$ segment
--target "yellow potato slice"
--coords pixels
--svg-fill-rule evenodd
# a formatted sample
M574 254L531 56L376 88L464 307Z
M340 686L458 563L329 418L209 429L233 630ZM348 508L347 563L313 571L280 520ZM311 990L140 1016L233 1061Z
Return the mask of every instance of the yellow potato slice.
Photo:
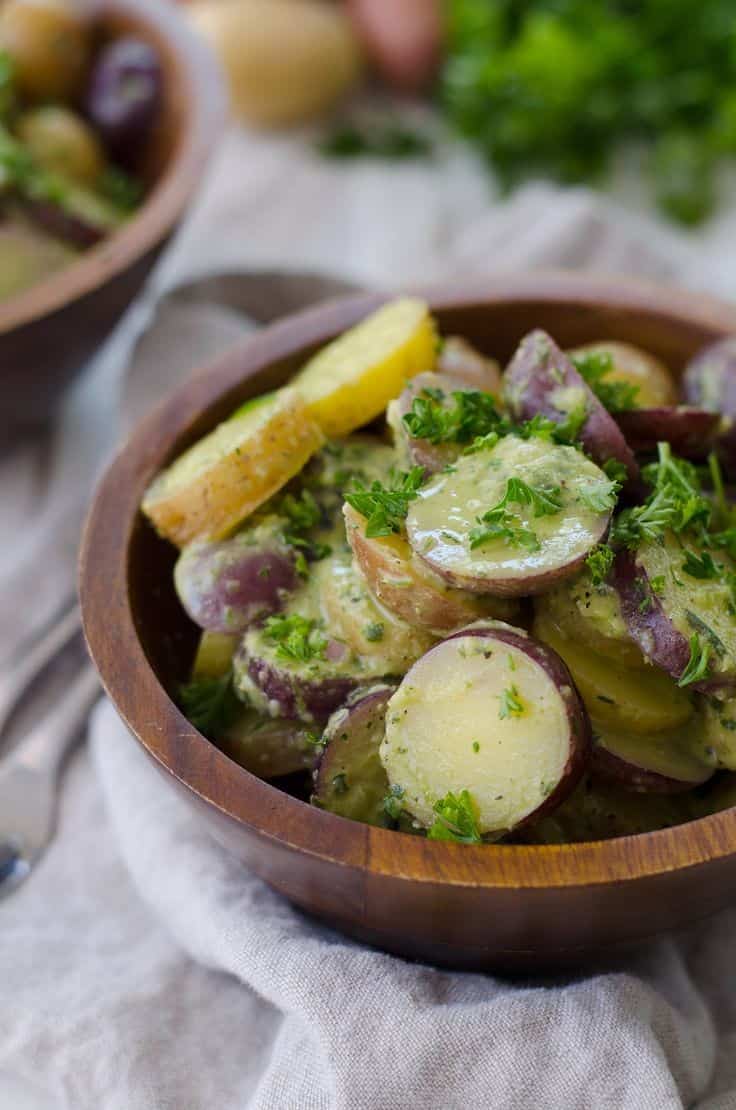
M156 478L145 494L142 507L160 534L180 547L197 538L218 538L228 533L294 476L324 441L322 431L310 416L300 395L291 389L284 389L245 406L182 455Z
M227 674L231 666L233 656L238 644L238 637L210 631L204 631L201 635L192 670L192 680L219 678Z
M435 325L425 302L412 298L402 298L389 303L318 352L303 368L293 383L306 402L310 413L329 438L343 436L383 413L389 401L399 395L408 380L420 372L432 369L436 361L437 337Z
M533 634L558 653L568 667L590 715L607 727L642 734L677 728L689 721L693 714L693 705L685 691L677 687L676 682L657 667L631 668L614 664L610 659L596 653L587 645L568 640L555 624L544 615L538 614L533 625Z

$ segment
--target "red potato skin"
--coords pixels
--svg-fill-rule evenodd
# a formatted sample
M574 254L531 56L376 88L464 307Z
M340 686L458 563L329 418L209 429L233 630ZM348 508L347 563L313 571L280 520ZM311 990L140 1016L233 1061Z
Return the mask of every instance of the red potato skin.
M261 548L245 546L235 538L217 543L198 542L188 545L182 552L175 567L175 583L178 596L184 608L193 621L205 630L236 635L243 632L251 623L281 609L286 595L295 589L299 581L295 568L293 554L284 547L270 546Z
M325 745L314 773L314 796L318 799L327 789L333 776L335 759L339 757L340 734L350 729L360 727L372 717L385 719L386 708L389 700L396 690L396 686L382 685L370 690L362 696L356 696L354 702L346 706L347 716L334 725L330 722L324 733Z
M723 419L717 439L717 452L725 471L730 478L736 478L736 336L730 336L707 347L694 358L685 369L682 380L682 394L686 404L701 405L708 400ZM710 388L706 391L706 378L710 378ZM715 396L717 403L712 404Z
M676 794L686 792L704 783L712 776L712 772L697 781L682 781L647 769L617 755L614 751L597 744L593 749L590 766L591 775L594 779L638 793Z
M536 821L556 809L575 788L589 765L593 749L590 719L567 666L556 652L524 631L500 622L486 621L476 623L456 632L429 651L438 651L443 644L458 638L470 636L491 639L525 653L542 669L555 685L563 702L569 725L570 747L568 759L558 783L540 807L514 827L521 828Z
M665 612L658 597L651 588L645 571L636 564L635 553L623 549L617 553L610 580L619 597L622 613L630 635L648 659L674 678L679 679L687 666L690 656L689 642L672 624ZM642 611L642 603L646 611Z
M347 8L367 55L384 78L399 91L412 93L423 90L431 83L438 69L443 47L444 31L440 0L347 0Z
M571 388L582 391L586 398L587 418L581 430L580 440L585 450L595 462L602 464L612 458L625 465L630 481L635 482L639 476L639 469L632 451L615 421L585 382L567 356L545 331L535 330L524 337L505 373L504 395L509 412L518 420L529 420L539 413L556 423L561 423L565 416L553 405L552 396L561 388Z
M672 408L642 408L617 413L615 419L631 449L636 452L654 452L659 442L668 441L675 454L691 459L701 459L706 457L714 445L720 424L720 414L689 406Z
M324 723L333 711L341 706L356 687L365 683L365 679L343 676L323 677L312 680L296 676L261 658L247 656L241 647L241 660L244 654L249 677L268 699L278 704L279 714L287 718L303 720L307 723ZM330 641L327 649L328 657L331 649L344 648L338 641Z
M24 206L31 220L44 230L54 237L80 249L87 249L99 243L109 234L109 230L104 230L67 211L60 205L47 201L33 201L26 201Z

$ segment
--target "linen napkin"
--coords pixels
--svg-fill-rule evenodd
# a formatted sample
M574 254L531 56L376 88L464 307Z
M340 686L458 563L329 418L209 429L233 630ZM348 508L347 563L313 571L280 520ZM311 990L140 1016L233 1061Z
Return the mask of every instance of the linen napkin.
M483 1107L519 1110L736 1109L736 996L734 976L736 909L679 936L660 939L595 975L528 981L434 970L366 949L307 919L215 845L138 749L108 703L92 716L91 747L73 760L64 787L59 835L31 880L0 909L0 1073L26 1082L54 1107L123 1110L388 1110ZM539 265L626 272L728 293L735 269L725 245L736 218L728 212L697 242L589 192L532 185L502 204L495 201L473 156L448 144L434 165L332 167L316 159L305 139L261 139L232 135L194 217L132 314L70 398L53 438L26 445L0 464L4 534L9 537L0 562L0 638L9 651L20 628L69 588L81 510L94 473L117 435L191 368L253 326L241 313L215 299L199 303L179 290L183 281L225 269L310 268L385 287Z

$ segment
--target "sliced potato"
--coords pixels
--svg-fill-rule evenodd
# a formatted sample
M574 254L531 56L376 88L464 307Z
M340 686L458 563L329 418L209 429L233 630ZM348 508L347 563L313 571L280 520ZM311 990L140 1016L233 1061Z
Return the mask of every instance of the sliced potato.
M365 535L366 520L346 503L343 509L348 540L361 570L374 597L398 618L415 627L439 635L454 631L481 617L494 617L504 620L513 620L518 611L516 603L505 599L476 596L453 588L423 565L416 557L405 538L397 535L370 538Z
M521 597L540 593L579 570L592 548L603 539L609 524L612 503L611 482L596 465L573 447L560 445L535 437L526 440L510 435L500 440L495 447L459 457L451 472L439 473L423 486L409 508L406 523L408 539L414 551L434 571L454 587L501 597ZM484 526L483 515L504 503L513 482L520 482L526 489L550 495L558 504L540 514L537 503L512 501L508 528L501 525Z
M515 839L524 843L558 844L602 840L645 833L682 824L700 815L695 812L691 794L668 794L645 795L625 790L608 783L584 781L568 799L552 814L525 828Z
M606 376L606 381L620 381L637 388L636 405L643 407L653 407L670 406L677 404L677 391L673 378L664 364L654 356L629 343L612 340L601 340L567 352L572 359L582 358L592 354L609 354L612 361L612 368Z
M462 379L469 387L494 394L500 394L502 385L501 369L497 361L484 355L462 337L450 336L444 340L437 362L437 371Z
M594 777L636 792L667 794L683 792L703 784L711 778L716 768L716 757L707 757L703 743L702 726L699 722L689 722L679 728L639 735L630 730L614 730L601 725L593 718L592 725L596 740L591 761L591 773Z
M426 651L436 642L436 637L400 619L383 607L373 598L363 577L350 556L341 553L321 562L314 571L326 625L337 637L343 640L360 656L371 660L374 668L386 674L402 674Z
M315 355L300 372L294 383L307 404L309 412L329 437L343 436L383 413L389 401L399 394L408 380L423 371L432 369L436 361L437 335L434 322L424 301L412 298L403 298L388 303L359 324L344 333Z
M553 623L568 640L626 667L646 667L647 663L638 645L632 640L622 613L617 592L607 582L595 587L587 568L573 579L567 581L534 599L535 612Z
M479 833L496 834L513 829L557 806L576 786L591 754L588 717L561 658L521 630L496 622L477 622L434 647L412 667L389 702L381 758L394 791L401 797L403 807L425 828L434 825L437 804L449 793L458 796L467 790L477 811Z
M314 767L318 753L307 728L299 721L269 717L249 708L244 708L237 720L217 740L217 746L242 767L261 778L267 780L309 770Z
M666 674L655 666L636 667L613 666L611 660L591 650L588 645L566 638L546 614L538 613L533 626L535 636L555 650L566 663L590 714L605 726L642 735L687 724L694 713L690 697Z
M160 534L180 547L197 538L217 539L227 534L301 470L306 461L323 444L323 436L317 424L311 419L299 394L290 389L284 389L253 404L248 404L182 455L155 479L144 496L142 507Z

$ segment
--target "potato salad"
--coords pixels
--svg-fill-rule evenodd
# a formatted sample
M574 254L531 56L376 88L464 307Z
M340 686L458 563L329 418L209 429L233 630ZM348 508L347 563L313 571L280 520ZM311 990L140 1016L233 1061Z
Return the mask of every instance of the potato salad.
M156 477L145 494L142 509L159 534L179 549L174 575L177 596L200 635L190 674L175 695L189 722L247 770L337 816L453 843L562 843L650 832L736 804L736 516L728 483L736 473L736 339L721 341L696 354L679 382L654 355L614 339L565 351L542 329L523 336L505 369L463 337L441 336L425 302L403 297L384 306L313 356L286 387L248 401Z

